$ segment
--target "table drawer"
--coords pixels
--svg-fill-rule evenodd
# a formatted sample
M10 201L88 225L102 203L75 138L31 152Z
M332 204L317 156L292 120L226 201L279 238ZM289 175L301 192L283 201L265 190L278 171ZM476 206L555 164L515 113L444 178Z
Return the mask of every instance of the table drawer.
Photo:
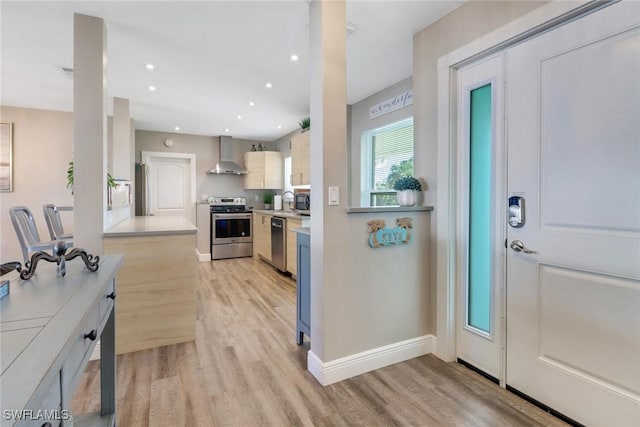
M106 322L107 318L113 307L115 298L115 280L112 280L101 297L99 304L99 311L100 325L102 325Z
M27 410L23 414L23 419L16 424L16 426L24 427L28 426L31 427L49 426L56 427L60 425L60 420L66 415L61 412L61 393L60 380L61 382L60 372L56 371L52 378L45 380L45 384L40 387L25 409Z
M96 344L100 334L98 320L99 312L98 307L99 303L96 303L88 312L84 319L76 329L72 335L74 342L70 345L71 350L64 362L62 368L62 390L69 390L70 385L74 384L76 376L81 374L84 367L88 361L92 351ZM89 336L96 336L93 340Z

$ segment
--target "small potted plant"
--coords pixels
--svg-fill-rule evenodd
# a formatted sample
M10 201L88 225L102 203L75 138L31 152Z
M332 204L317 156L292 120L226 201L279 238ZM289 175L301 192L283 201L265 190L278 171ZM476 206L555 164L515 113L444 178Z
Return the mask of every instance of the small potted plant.
M274 195L272 191L266 191L263 196L264 208L266 210L270 210L272 209L273 197Z
M394 183L393 187L397 192L397 201L400 206L414 206L417 200L418 193L422 191L422 186L419 180L414 177L410 176L402 176Z
M299 125L303 133L309 130L310 128L310 118L305 118L299 122Z
M74 193L74 162L72 159L69 164L67 171L67 187L71 192L73 196ZM112 188L116 188L116 180L112 177L110 173L107 173L107 181L108 187Z

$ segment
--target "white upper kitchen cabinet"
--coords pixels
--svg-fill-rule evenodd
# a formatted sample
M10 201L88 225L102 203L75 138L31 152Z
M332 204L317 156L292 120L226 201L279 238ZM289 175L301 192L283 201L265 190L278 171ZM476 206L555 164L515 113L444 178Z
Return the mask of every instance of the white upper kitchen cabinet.
M244 155L244 165L248 172L244 177L244 189L280 189L284 187L283 176L284 165L282 153L273 151L258 151L254 152L246 152Z
M291 140L292 173L290 178L290 182L293 186L310 184L310 173L309 169L310 159L310 131L293 136Z

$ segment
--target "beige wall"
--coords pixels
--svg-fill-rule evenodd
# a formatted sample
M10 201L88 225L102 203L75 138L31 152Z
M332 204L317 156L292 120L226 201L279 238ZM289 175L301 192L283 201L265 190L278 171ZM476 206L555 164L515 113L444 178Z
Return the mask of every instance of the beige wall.
M28 206L34 215L41 239L50 239L42 211L42 205L48 203L60 205L72 206L74 201L70 191L66 187L66 170L73 157L73 114L66 112L32 109L3 106L0 110L0 118L2 122L13 122L14 129L13 152L13 192L0 193L0 216L1 220L0 237L0 262L22 261L21 251L9 215L9 207L20 205ZM62 216L65 232L73 232L73 212L63 212Z
M135 161L140 163L141 151L168 152L196 154L196 196L199 200L202 194L210 196L247 196L247 204L259 208L263 207L262 196L263 190L243 190L243 177L234 175L210 175L205 172L210 169L219 161L219 137L136 130L135 143ZM233 159L238 165L243 165L243 154L251 149L253 143L257 146L260 142L270 150L277 150L277 145L273 142L256 141L250 140L234 139L234 148ZM171 139L175 144L169 148L164 145L164 140Z
M345 93L340 84L346 77L343 52L333 38L345 37L334 17L341 15L331 2L311 2L311 119L311 178L313 214L311 220L311 352L325 363L339 358L426 334L429 301L426 264L422 260L429 255L429 212L370 213L347 214L345 208L349 203L346 193L350 167L348 163L349 113L345 105ZM396 218L405 216L413 217L415 241L408 245L373 249L368 246L367 222L373 219L384 219L389 227L394 227ZM341 194L341 206L327 206L326 194L328 186L339 186ZM319 31L322 26L327 32L321 35Z
M415 240L411 245L373 250L366 245L366 221L373 219L384 219L388 225L393 225L396 218L405 214L331 214L331 222L325 221L325 246L327 232L340 236L339 243L331 246L329 259L325 263L332 270L339 272L331 283L324 282L323 300L318 308L326 314L317 327L322 336L319 348L312 337L312 350L325 362L370 349L436 332L435 239L430 230L435 229L437 209L433 212L407 214L413 218ZM348 136L351 141L348 177L354 187L359 185L360 156L356 151L362 130L379 127L367 118L370 105L413 86L414 92L413 110L415 133L416 175L426 180L428 188L423 202L428 205L435 201L437 169L436 159L437 135L437 61L439 57L541 6L544 2L470 2L414 36L414 76L351 106L351 124L348 129ZM380 118L380 126L408 116L404 109ZM354 193L349 203L358 204ZM315 176L313 169L316 163L312 163L312 180Z
M413 69L414 104L415 168L416 174L427 181L428 190L425 194L425 204L432 204L436 201L437 188L437 95L439 89L446 90L437 86L437 64L438 58L524 15L546 3L541 1L532 2L522 1L473 1L467 3L453 12L415 35L413 43ZM430 290L429 321L429 331L435 334L436 320L436 242L434 237L431 241L431 250L429 276ZM432 216L431 229L436 229L438 207L436 205Z

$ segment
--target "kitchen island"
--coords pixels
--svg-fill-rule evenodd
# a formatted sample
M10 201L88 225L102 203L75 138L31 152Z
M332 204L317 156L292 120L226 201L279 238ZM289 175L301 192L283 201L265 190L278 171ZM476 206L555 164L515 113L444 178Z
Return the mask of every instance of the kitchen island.
M197 228L183 217L163 216L130 217L104 233L104 254L124 254L124 263L118 274L118 304L116 308L116 353L120 354L195 340L195 299L196 271L196 260L195 256Z

